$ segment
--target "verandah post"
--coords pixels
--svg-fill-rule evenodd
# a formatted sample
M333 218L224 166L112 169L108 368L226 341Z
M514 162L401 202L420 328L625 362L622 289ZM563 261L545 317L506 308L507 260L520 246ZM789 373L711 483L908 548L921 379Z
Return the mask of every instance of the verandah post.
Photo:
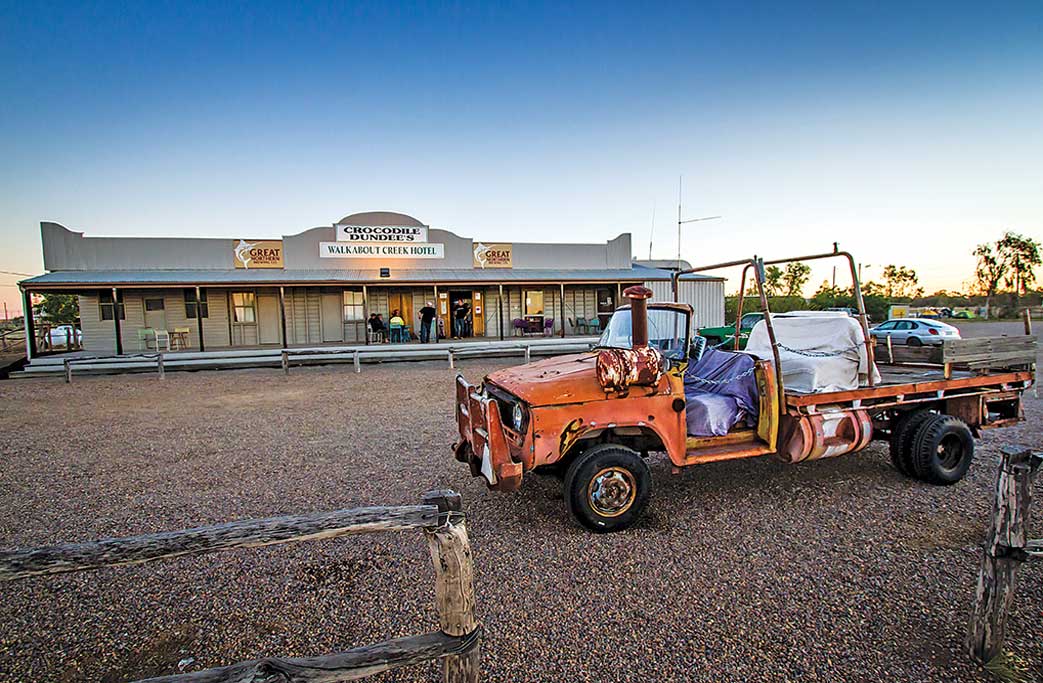
M119 301L118 288L112 287L113 311L113 316L115 336L115 345L116 355L123 355L122 335L120 319L121 306Z
M451 636L469 636L479 628L475 613L475 598L473 561L462 510L460 494L445 489L426 493L422 500L422 504L438 506L439 513L439 526L424 529L436 574L435 597L441 631ZM479 680L480 650L477 641L471 649L461 654L444 657L442 661L443 683L475 683Z
M196 311L196 315L199 349L201 353L205 350L204 343L203 320L202 309L201 288L198 286L195 287Z

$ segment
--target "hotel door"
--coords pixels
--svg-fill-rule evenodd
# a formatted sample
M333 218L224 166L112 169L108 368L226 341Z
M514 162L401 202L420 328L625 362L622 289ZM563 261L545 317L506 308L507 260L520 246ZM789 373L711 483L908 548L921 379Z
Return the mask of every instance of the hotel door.
M472 292L472 332L473 336L478 337L485 335L485 300L482 292L476 290Z
M281 326L279 312L279 301L278 296L271 294L258 294L256 299L258 311L259 344L279 344L281 336Z
M385 322L389 322L395 310L400 311L400 315L407 325L411 334L419 334L418 328L419 324L418 320L414 318L412 307L412 292L401 293L389 292L388 297L388 315Z
M144 307L145 327L158 330L166 330L165 302L163 296L153 297L146 296L144 300Z
M441 290L438 294L438 299L436 303L436 307L439 319L442 321L443 331L443 336L447 337L451 337L453 333L452 321L450 313L449 293Z
M321 312L322 330L322 342L339 342L344 340L343 309L343 296L342 292L331 293L327 292L322 294L322 308Z

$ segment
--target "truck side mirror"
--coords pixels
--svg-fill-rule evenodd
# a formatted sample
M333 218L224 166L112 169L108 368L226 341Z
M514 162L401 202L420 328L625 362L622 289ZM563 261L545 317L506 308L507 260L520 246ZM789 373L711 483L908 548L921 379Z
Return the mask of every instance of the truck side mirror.
M693 361L698 361L704 353L706 346L706 338L698 335L694 336L689 349L689 358Z

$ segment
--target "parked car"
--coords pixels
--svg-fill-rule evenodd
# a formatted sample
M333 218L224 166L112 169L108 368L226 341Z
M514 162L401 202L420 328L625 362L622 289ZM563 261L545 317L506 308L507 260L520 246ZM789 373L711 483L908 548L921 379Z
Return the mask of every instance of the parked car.
M944 339L960 339L960 333L957 327L932 319L916 319L902 318L889 320L871 329L869 334L878 339L884 341L890 336L892 344L905 344L910 346L935 345L941 345Z
M733 324L723 326L702 328L697 331L699 335L706 338L708 345L713 346L721 344L726 341L733 340L735 332L735 326ZM763 319L763 312L752 312L743 315L740 324L740 348L744 348L750 332L755 325Z
M76 346L82 343L82 332L73 326L68 324L53 326L49 331L41 333L45 345L50 348L54 348L67 346L71 339Z

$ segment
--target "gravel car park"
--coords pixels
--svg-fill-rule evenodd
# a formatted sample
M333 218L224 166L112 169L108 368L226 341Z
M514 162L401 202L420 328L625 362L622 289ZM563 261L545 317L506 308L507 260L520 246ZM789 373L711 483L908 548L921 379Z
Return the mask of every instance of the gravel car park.
M765 458L716 463L673 475L664 456L651 461L658 494L655 510L636 526L618 534L596 537L568 524L557 481L538 478L511 497L489 491L452 459L453 373L440 362L366 367L360 375L343 366L301 368L285 379L276 369L190 373L83 378L68 386L56 379L0 382L0 454L0 542L6 548L166 530L235 519L376 504L412 503L432 487L462 492L476 561L479 616L484 623L483 678L489 681L722 681L992 681L963 654L961 642L971 604L995 475L993 460L1002 443L1043 444L1043 403L1030 391L1025 394L1026 423L984 436L968 478L944 490L904 478L893 470L885 445L875 444L859 455L790 467ZM128 680L224 664L269 655L316 655L434 628L428 551L419 535L401 533L225 553L6 584L0 607L0 681ZM1043 665L1043 564L1022 567L1006 643L1028 681ZM1016 334L1020 324L980 323L963 325L964 336ZM434 665L402 670L372 680L429 681L437 677ZM508 362L467 362L459 368L471 382ZM1043 514L1037 514L1032 536L1043 537Z

